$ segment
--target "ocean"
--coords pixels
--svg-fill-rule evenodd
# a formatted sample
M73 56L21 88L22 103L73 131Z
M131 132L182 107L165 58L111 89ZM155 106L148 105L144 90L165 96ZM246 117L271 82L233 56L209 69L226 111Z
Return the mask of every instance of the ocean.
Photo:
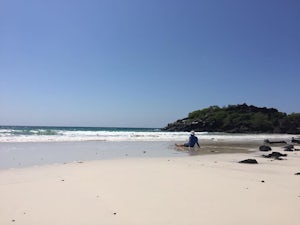
M115 127L61 127L39 126L0 126L0 142L10 142L14 143L19 142L57 142L100 141L176 141L183 141L188 140L189 132L173 132L163 131L159 128L137 128ZM280 134L231 134L225 133L203 132L196 132L196 135L203 140L221 140L238 141L249 140L251 141L269 139L283 139L288 140L294 135Z
M39 126L0 126L0 142L52 142L85 141L141 141L164 140L168 140L174 138L175 133L161 132L159 128L137 128L115 127L61 127Z

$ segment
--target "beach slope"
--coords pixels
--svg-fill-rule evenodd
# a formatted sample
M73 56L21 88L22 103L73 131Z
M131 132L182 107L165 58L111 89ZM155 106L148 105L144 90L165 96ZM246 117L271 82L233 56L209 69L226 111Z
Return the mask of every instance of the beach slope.
M192 157L160 158L144 158L109 160L54 165L2 170L0 172L0 224L45 225L97 225L101 224L110 225L114 224L131 225L196 225L200 224L211 225L245 225L262 224L283 225L300 225L299 213L300 209L300 176L294 174L300 171L300 154L295 152L290 154L287 160L277 161L260 157L258 153L246 154L235 154L201 155ZM255 165L241 164L237 162L250 157L256 157L259 163Z

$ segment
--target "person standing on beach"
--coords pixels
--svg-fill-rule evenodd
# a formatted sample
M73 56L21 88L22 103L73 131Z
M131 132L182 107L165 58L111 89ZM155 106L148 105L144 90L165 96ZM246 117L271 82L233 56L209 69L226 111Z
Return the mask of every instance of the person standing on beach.
M178 147L194 147L196 143L199 148L200 148L200 147L197 136L195 136L195 132L193 131L192 130L189 138L189 141L187 143L181 144L174 144Z

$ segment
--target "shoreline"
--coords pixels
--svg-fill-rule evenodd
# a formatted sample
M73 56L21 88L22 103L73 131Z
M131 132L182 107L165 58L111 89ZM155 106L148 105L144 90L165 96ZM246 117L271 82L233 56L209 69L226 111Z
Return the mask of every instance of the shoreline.
M260 141L244 142L229 141L201 140L201 148L188 151L188 149L178 148L175 145L176 142L170 141L134 141L111 142L95 141L73 142L55 142L11 143L0 143L0 169L19 168L42 165L61 164L74 162L128 158L145 158L176 157L191 156L211 154L234 153L248 153L256 150L262 142Z

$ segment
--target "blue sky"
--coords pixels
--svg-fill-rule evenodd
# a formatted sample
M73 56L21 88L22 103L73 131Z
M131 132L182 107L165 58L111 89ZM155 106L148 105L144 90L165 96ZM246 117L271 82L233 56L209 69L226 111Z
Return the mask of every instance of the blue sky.
M13 0L2 0L0 7L0 125L39 125L161 127L186 116L190 112L213 105L224 106L243 103L276 108L287 113L300 112L300 1L296 0L194 0L153 0L149 1L137 0Z

